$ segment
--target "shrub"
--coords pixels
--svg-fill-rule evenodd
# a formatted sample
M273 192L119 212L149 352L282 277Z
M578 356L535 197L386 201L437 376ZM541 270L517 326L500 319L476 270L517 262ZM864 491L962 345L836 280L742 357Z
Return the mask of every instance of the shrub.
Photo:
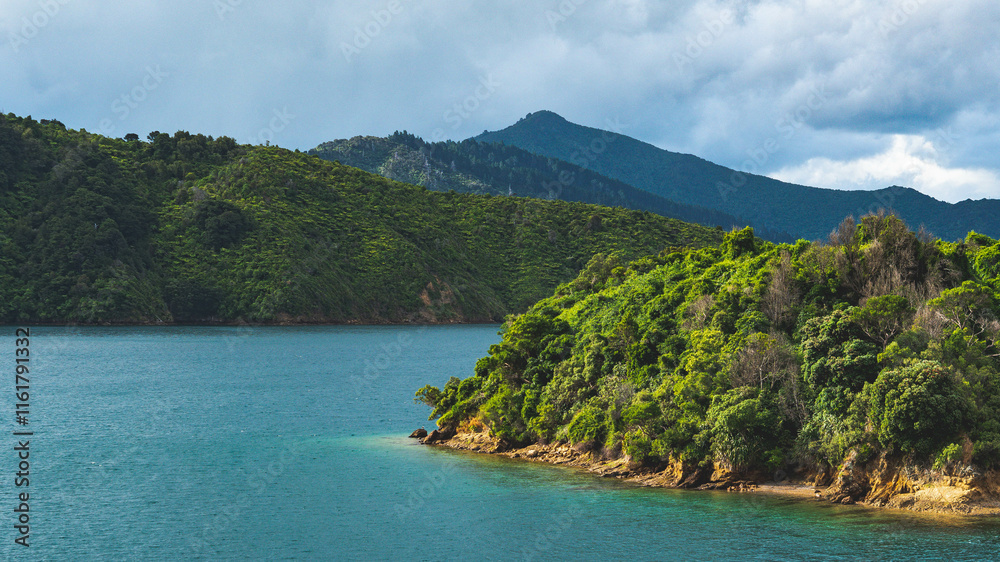
M625 450L634 465L644 465L650 458L652 448L652 444L649 438L641 430L635 430L626 434L624 438Z
M603 442L606 434L606 429L605 425L606 419L605 413L601 410L593 406L586 406L574 416L568 427L568 435L572 443L576 444L581 443L592 447L596 444Z
M525 428L519 414L523 404L523 394L515 393L506 385L502 385L499 390L480 409L482 419L489 425L493 435L502 441L506 441L510 443L520 443L524 437L523 433Z
M710 428L712 448L716 460L727 464L735 471L742 471L755 468L763 468L774 456L771 451L781 443L782 421L769 394L751 386L731 390L714 400L707 417L707 423Z
M958 443L953 443L941 449L941 451L937 456L933 466L933 470L939 470L961 458L961 447Z
M884 370L873 384L866 389L870 397L870 413L879 441L886 447L896 447L903 451L912 451L927 456L942 444L951 440L968 428L971 416L972 406L970 400L961 393L948 370L938 362L924 360L900 368Z
M251 224L238 206L226 201L210 199L198 203L195 208L193 222L203 231L203 240L206 245L216 250L238 244L250 229Z

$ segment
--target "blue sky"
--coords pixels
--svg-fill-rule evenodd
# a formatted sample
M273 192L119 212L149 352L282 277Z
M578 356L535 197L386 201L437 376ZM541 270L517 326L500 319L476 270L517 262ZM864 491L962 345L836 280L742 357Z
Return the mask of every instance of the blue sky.
M903 184L948 201L1000 197L1000 39L1000 4L991 0L826 0L773 1L515 0L390 0L325 2L237 0L138 0L116 3L87 0L4 0L0 9L0 110L41 118L57 118L71 127L114 135L182 130L306 150L326 140L406 130L428 139L460 139L508 126L528 113L548 108L577 123L598 127L617 121L624 133L669 150L691 153L727 166L821 187L868 189Z

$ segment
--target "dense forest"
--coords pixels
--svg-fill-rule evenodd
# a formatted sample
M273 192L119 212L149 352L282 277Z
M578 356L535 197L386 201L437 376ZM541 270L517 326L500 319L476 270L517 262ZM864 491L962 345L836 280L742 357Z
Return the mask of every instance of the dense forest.
M502 339L464 380L454 377L442 388L424 386L416 397L431 406L438 425L451 431L484 424L505 447L561 441L604 458L628 458L632 466L656 468L680 463L694 471L708 466L743 473L800 469L828 472L846 462L857 464L893 460L926 467L998 466L1000 457L1000 241L973 232L954 244L911 231L897 217L883 213L845 220L823 243L774 244L755 238L750 228L731 232L719 247L672 249L631 262L596 255L578 277L503 326Z
M584 166L531 153L516 147L468 140L429 143L405 131L397 132L387 138L371 137L357 137L324 143L309 152L322 158L363 169L395 180L422 186L438 191L520 196L580 202L654 212L659 215L727 230L748 225L748 221L730 214L698 206L678 203L619 181L600 175ZM774 242L791 242L795 239L786 233L757 228L757 235Z
M120 140L65 128L60 122L19 117L0 114L0 322L158 323L179 322L352 322L489 321L523 310L577 273L595 253L612 251L630 259L674 246L718 244L724 233L643 212L523 198L434 192L300 153L277 148L238 145L230 138L186 133L150 133L145 141L133 133Z
M747 147L747 159L736 171L692 155L668 151L619 133L576 125L549 111L538 111L527 116L508 128L475 136L481 143L503 143L545 156L578 163L598 173L676 202L726 212L743 218L762 235L761 227L809 240L822 240L847 215L859 216L884 208L893 211L913 229L924 227L933 235L949 241L959 240L973 230L995 237L1000 236L1000 201L986 199L952 204L934 199L911 188L895 186L873 191L825 189L787 183L754 173L772 157L768 150L779 150L786 138L774 139L766 151L763 145Z

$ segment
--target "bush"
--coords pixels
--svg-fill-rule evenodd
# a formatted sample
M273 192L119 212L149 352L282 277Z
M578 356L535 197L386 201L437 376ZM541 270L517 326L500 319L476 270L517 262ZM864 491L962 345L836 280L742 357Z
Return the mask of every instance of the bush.
M708 412L707 423L710 427L712 449L716 460L729 465L736 472L757 468L769 468L768 461L774 460L772 452L781 442L782 428L782 420L770 395L756 388L743 387L729 391L724 395L716 398Z
M901 368L883 370L874 384L865 389L869 393L870 413L879 441L886 447L892 447L922 455L929 455L943 444L952 440L960 433L968 429L973 408L970 400L962 394L948 370L938 362L924 360Z
M988 467L1000 464L1000 434L992 433L987 436L982 437L974 443L973 457L973 461L981 466Z
M631 405L626 408L621 417L622 421L626 427L644 427L660 416L661 412L657 403L652 400L652 394L646 391L637 395L636 399Z
M193 221L202 231L205 245L216 250L236 245L241 241L246 232L250 230L250 222L244 215L241 209L235 205L226 201L210 199L198 203L195 208Z
M740 230L733 229L731 232L725 235L721 247L726 256L730 258L736 258L746 253L754 252L756 245L756 241L752 227L746 227Z
M595 445L604 441L606 433L606 417L603 411L593 406L586 406L574 416L567 429L568 436L573 444L585 444L591 448Z
M629 456L633 465L643 465L650 459L652 448L652 444L649 438L640 430L635 430L626 434L624 438L625 446L625 451Z
M523 394L513 392L507 385L502 385L498 392L491 397L482 407L480 411L483 419L490 427L492 434L500 440L513 444L522 442L525 438L524 434L526 427L520 417L520 411L523 405Z
M853 321L851 313L843 311L836 311L828 317L809 319L802 331L803 339L802 346L805 357L805 370L807 382L817 387L842 386L855 391L861 390L865 383L873 381L878 373L878 349L872 344L861 339L863 334L859 326Z
M933 470L939 470L961 458L961 446L955 442L942 449L940 453L937 456L933 466Z

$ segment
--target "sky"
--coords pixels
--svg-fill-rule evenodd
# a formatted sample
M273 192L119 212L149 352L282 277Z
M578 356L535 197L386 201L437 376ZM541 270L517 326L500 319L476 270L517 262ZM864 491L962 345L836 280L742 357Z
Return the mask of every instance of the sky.
M874 189L895 185L911 187L944 201L1000 197L1000 3L993 0L689 0L372 0L304 1L220 0L2 0L0 10L0 111L60 120L69 127L113 136L182 130L306 150L328 140L405 130L429 140L460 139L507 127L531 112L549 109L578 124L602 128L614 122L621 132L668 150L689 153L726 166L801 184L842 189Z

